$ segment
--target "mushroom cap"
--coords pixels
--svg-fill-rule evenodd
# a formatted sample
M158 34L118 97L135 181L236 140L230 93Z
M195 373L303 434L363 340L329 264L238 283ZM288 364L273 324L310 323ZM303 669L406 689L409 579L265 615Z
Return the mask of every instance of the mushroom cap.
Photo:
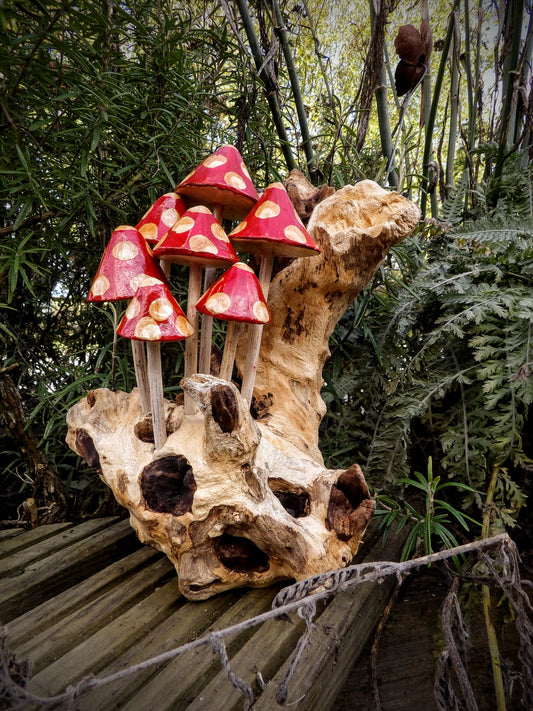
M117 334L124 337L135 340L154 341L175 341L187 338L193 334L194 330L183 311L170 292L166 284L150 277L146 277L140 284L125 313L117 329Z
M241 262L237 262L226 271L204 294L196 304L196 309L200 312L221 319L238 321L248 323L264 324L269 322L271 317L259 282L252 269L247 265Z
M154 256L179 264L186 264L197 263L203 266L220 267L225 267L239 260L225 232L208 208L202 205L198 205L186 211L154 248Z
M105 250L96 274L91 285L87 299L88 302L116 301L133 297L139 285L145 277L152 277L166 284L166 279L159 265L153 258L152 253L144 238L136 228L131 226L120 226L114 230Z
M191 204L202 204L212 206L219 205L223 207L223 217L232 220L240 220L247 214L259 198L248 171L238 150L230 145L223 145L207 158L176 187L175 191L189 200Z
M291 257L311 256L321 251L309 234L295 211L287 192L281 183L277 182L268 186L259 200L246 217L229 235L230 240L237 251L264 255L271 252L278 256Z
M177 193L171 192L163 195L152 205L139 222L136 227L150 245L155 245L161 239L187 209L185 202Z

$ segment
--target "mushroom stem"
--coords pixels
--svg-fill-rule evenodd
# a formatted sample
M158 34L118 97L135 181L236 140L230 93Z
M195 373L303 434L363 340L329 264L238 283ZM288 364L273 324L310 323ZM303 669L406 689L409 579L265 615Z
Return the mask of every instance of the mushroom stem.
M153 432L155 449L157 450L163 447L167 439L163 393L162 374L161 366L160 345L159 341L147 341L146 345L148 358L148 377L150 385L150 396Z
M213 324L213 317L205 314L201 316L201 329L198 372L209 374L210 370ZM216 276L216 268L205 268L204 277L204 291L211 287L215 280Z
M145 349L142 341L132 340L131 343L136 380L139 392L141 408L143 415L150 413L150 392Z
M251 404L257 369L257 365L262 337L263 324L255 324L251 326L247 355L245 363L241 390L241 394L246 401ZM268 294L273 266L274 254L271 252L263 256L260 263L259 280L262 291L266 302L268 301Z
M237 321L228 321L225 343L219 376L220 378L231 382L231 379L237 346L242 324Z
M196 333L198 329L198 313L196 309L196 304L201 295L202 279L202 266L193 262L190 266L189 277L189 286L187 310L187 318ZM198 364L198 340L196 335L187 339L185 345L185 351L184 374L186 378L191 376L197 372ZM197 408L195 403L191 396L186 393L184 395L184 404L185 414L191 415L196 412Z
M168 260L164 259L160 259L159 264L161 268L162 271L167 279L169 279L170 275L171 267L171 262Z
M201 321L202 325L201 330L199 356L198 372L209 374L210 370L212 344L213 316L203 314ZM216 276L216 269L211 267L205 268L204 281L204 291L211 287L215 280ZM222 225L223 213L223 205L215 205L212 210L214 218Z

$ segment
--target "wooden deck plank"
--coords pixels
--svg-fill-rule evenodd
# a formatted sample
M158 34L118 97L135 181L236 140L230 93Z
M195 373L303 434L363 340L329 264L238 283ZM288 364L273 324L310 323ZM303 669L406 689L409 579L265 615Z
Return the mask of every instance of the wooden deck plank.
M121 520L48 556L30 564L16 575L0 580L0 607L3 625L8 622L73 584L85 578L118 554L124 555L139 544L132 531L127 520Z
M180 595L174 568L164 555L139 543L127 520L114 521L93 533L86 532L75 542L68 538L64 548L52 551L41 546L42 556L0 584L0 601L7 599L13 616L7 625L9 641L17 656L33 661L37 667L28 689L45 697L59 693L88 674L105 676L171 649L269 610L273 599L283 584L267 588L234 590L200 602L187 601ZM127 676L113 683L82 694L73 704L74 711L92 711L96 709L131 711L153 708L163 711L241 710L244 699L231 685L216 653L207 644L161 664ZM295 708L322 711L333 708L334 700L366 638L374 626L388 597L388 582L378 586L369 584L338 594L326 603L320 601L311 640L289 687L289 702L304 696ZM250 682L256 696L255 711L271 711L278 707L274 696L305 625L294 613L292 622L273 620L224 639L233 672ZM371 526L356 560L393 559L395 548L380 549L378 526ZM30 607L20 615L14 602L17 591ZM34 542L38 548L47 538Z
M116 656L133 644L160 622L166 619L184 603L178 588L177 579L173 579L142 600L103 628L96 632L34 676L30 681L29 687L34 693L53 695L61 692L69 685L89 673L98 674L110 664Z
M201 635L226 610L238 600L238 593L230 592L206 601L186 604L156 626L122 653L117 655L113 661L105 670L106 674L117 672L181 645ZM74 711L93 711L98 708L110 711L123 708L125 703L149 682L152 677L161 671L162 666L153 666L114 682L88 692L77 700Z
M220 670L220 664L217 657L207 645L173 660L158 674L142 687L129 703L124 706L123 711L136 711L143 709L156 708L160 711L180 711L186 707ZM280 587L244 591L240 591L240 596L232 607L217 619L203 634L223 629L269 609L273 599ZM238 651L254 632L253 628L226 640L229 655ZM208 708L221 709L224 707L216 705ZM252 666L256 660L250 658L249 662Z
M67 526L54 531L40 531L36 529L5 543L5 549L11 543L15 544L22 538L30 542L18 547L10 553L8 557L4 557L0 562L0 576L16 575L28 565L70 545L104 528L117 521L116 517L111 518L89 520L80 524ZM31 535L35 533L43 534L39 537Z
M4 531L0 531L0 558L11 556L14 552L34 545L38 542L74 526L75 525L66 521L65 523L49 524L43 525L30 530L21 529L8 529Z
M368 636L377 623L395 582L392 576L380 584L366 583L336 594L319 617L312 632L308 647L304 653L289 686L289 702L292 708L310 710L330 709L355 660L360 653ZM254 704L254 711L269 711L277 706L275 697L278 687L285 675L289 663L287 659L275 676L266 686L260 697ZM364 559L369 562L398 559L405 536L394 536L389 539L388 547L384 550L378 542Z
M160 584L163 577L168 575L169 567L166 560L160 558L150 565L130 576L125 584L117 585L81 608L63 616L59 621L33 637L19 647L19 653L32 662L34 673L38 673L49 664L71 650L86 637L103 628L114 619L126 611Z
M165 562L169 571L173 570L171 563L157 551L147 546L143 546L134 552L116 561L82 581L60 593L13 620L6 625L9 639L11 644L20 647L29 639L48 629L57 623L62 621L64 617L78 611L82 615L82 608L111 587L118 584L128 585L128 577L132 572L142 568L150 562L160 558Z
M259 627L253 636L230 660L232 672L249 683L257 697L262 693L262 683L268 682L279 669L280 663L291 655L299 638L305 629L305 624L300 620L293 622L272 620ZM203 711L207 709L221 708L225 711L242 709L244 697L234 688L228 679L223 668L203 689L197 689L196 698L186 707L187 711Z

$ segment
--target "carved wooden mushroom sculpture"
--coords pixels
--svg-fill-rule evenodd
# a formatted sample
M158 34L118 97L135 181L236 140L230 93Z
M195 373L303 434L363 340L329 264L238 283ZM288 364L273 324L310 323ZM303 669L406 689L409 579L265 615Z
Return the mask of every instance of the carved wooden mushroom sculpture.
M192 205L201 204L210 208L218 222L222 223L223 218L231 220L242 220L257 201L259 197L245 164L238 150L230 145L223 145L207 158L176 187L176 192L186 197L187 201ZM205 313L202 319L202 326L198 372L209 372L210 368L212 329L212 317ZM207 267L205 271L204 290L209 289L215 278L215 271L213 267Z
M295 211L292 203L282 183L273 183L266 188L260 199L246 218L229 235L231 241L237 251L257 254L261 256L259 280L264 295L267 300L273 265L274 256L299 257L317 255L320 250L305 228ZM257 363L261 341L263 325L256 325L251 327L250 340L242 381L241 394L249 403L252 399Z
M197 310L201 313L229 321L220 371L220 379L231 381L233 366L240 328L242 323L256 324L264 324L270 321L270 315L259 282L252 269L247 265L241 262L237 262L224 273L204 294L196 305Z
M147 341L148 373L155 450L160 449L166 441L166 431L160 351L160 342L165 341L174 341L188 338L195 332L181 308L172 295L166 284L160 280L152 277L146 277L140 284L117 329L118 335L137 341Z
M181 592L191 599L201 599L238 586L266 586L283 579L298 579L347 565L356 551L374 507L360 467L355 464L344 470L326 468L318 445L320 421L327 408L321 398L322 368L329 354L328 343L335 325L358 293L369 283L391 247L410 234L420 219L420 210L411 201L368 180L353 186L346 186L315 206L307 230L319 244L322 253L310 259L296 259L275 276L270 286L269 308L272 318L263 335L255 392L260 399L261 417L255 420L235 384L201 373L181 381L184 387L199 405L198 417L185 417L172 429L173 416L168 418L170 433L163 449L158 451L137 432L143 419L137 395L101 389L91 391L68 411L68 444L98 470L120 503L129 509L131 522L141 540L165 552L176 567ZM247 345L241 337L236 357L242 373ZM165 408L178 419L184 410L168 401Z
M148 276L164 281L164 274L152 256L144 238L136 228L131 226L120 226L115 229L105 250L87 297L88 302L118 301L133 298L140 283ZM132 350L137 383L143 412L145 415L150 409L150 400L146 368L146 357L142 343L132 341Z
M186 211L154 249L154 254L171 262L189 265L189 283L187 316L194 330L197 331L198 317L196 304L201 295L202 268L206 266L226 267L239 260L224 230L207 207L199 205ZM198 370L198 343L196 338L187 340L185 348L185 377L189 377ZM185 413L191 415L197 410L194 401L185 393Z

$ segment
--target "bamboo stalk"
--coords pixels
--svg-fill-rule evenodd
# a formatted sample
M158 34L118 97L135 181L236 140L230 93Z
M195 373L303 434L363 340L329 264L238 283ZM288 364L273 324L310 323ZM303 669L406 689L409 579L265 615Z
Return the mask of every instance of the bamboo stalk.
M247 355L244 368L243 379L241 389L241 394L246 401L251 404L256 375L263 328L263 324L253 324L251 327ZM274 254L271 252L262 257L258 279L266 302L268 299L268 294L273 265Z
M237 4L257 70L266 90L266 97L270 107L272 116L280 141L283 154L289 171L297 168L296 163L290 147L290 142L284 125L276 87L266 68L264 59L255 31L246 0L235 0Z
M495 691L497 711L506 711L506 705L499 649L497 637L491 615L491 600L490 589L488 585L481 585L482 607L487 635L492 672ZM490 531L490 513L499 472L499 468L496 464L492 470L491 477L487 493L482 523L482 539L488 539Z
M447 198L453 188L456 146L459 100L459 63L460 45L459 24L456 17L453 44L451 85L450 91L451 95L449 135L446 165L445 190Z
M427 191L429 166L433 137L433 133L443 80L446 65L452 37L454 32L455 17L454 14L459 5L460 0L455 0L449 18L447 30L442 51L441 59L435 83L433 96L428 118L427 119L423 158L421 189L421 197L420 206L423 220L426 216L427 202Z
M508 6L509 17L507 19L508 24L512 23L512 38L511 49L504 62L503 89L502 95L503 99L500 121L500 129L498 141L498 148L493 175L492 186L487 198L488 204L493 207L498 201L499 188L503 172L504 163L514 132L514 126L510 126L512 105L515 99L517 86L515 81L518 64L522 26L523 0L516 0ZM512 8L514 12L511 17Z
M301 141L305 154L310 178L312 182L316 184L319 175L316 169L316 163L308 126L307 116L301 91L288 38L288 32L283 19L277 0L272 0L274 10L278 27L277 27L292 89L292 93L298 117L302 141Z
M219 376L220 378L231 382L231 378L232 374L236 351L242 324L237 321L228 321L225 343Z
M202 269L201 265L195 263L191 263L189 273L189 285L187 309L187 318L193 328L195 333L191 337L187 338L185 344L184 375L187 379L197 372L198 364L198 340L197 335L199 318L196 308L196 304L201 295L202 277ZM184 395L184 404L185 414L191 415L195 413L197 409L196 405L192 397L185 392Z
M150 397L154 443L156 450L161 449L167 440L163 392L162 375L161 366L160 341L147 341L146 346L148 361L148 378L150 385Z
M398 176L393 166L394 160L394 149L388 108L387 95L387 71L383 59L380 74L380 82L375 91L375 95L379 130L383 155L387 158L384 183L389 182L392 187L396 189L398 186ZM371 27L375 26L376 12L373 0L369 0L370 9Z

